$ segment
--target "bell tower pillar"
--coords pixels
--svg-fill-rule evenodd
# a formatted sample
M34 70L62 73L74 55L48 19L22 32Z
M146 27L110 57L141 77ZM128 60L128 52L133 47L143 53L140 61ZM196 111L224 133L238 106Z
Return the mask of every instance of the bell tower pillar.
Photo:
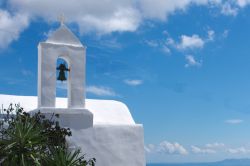
M50 107L55 108L56 90L56 71L57 65L56 63L58 58L64 59L68 64L68 68L70 69L67 80L68 82L68 108L85 108L85 46L79 46L63 44L59 44L47 41L39 43L38 50L38 107Z

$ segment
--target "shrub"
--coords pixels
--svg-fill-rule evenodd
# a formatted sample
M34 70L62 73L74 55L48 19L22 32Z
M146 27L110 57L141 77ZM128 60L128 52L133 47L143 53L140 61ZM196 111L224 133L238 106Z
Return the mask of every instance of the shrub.
M54 113L50 119L46 119L44 115L39 112L31 116L31 115L23 110L23 108L18 105L14 105L10 104L9 108L3 110L4 116L3 113L0 122L0 165L18 165L23 166L36 165L67 166L88 166L86 165L95 166L95 159L85 160L84 155L81 155L80 150L76 149L75 151L69 152L66 141L66 137L72 135L72 134L69 128L60 127L59 122L55 120L60 116Z

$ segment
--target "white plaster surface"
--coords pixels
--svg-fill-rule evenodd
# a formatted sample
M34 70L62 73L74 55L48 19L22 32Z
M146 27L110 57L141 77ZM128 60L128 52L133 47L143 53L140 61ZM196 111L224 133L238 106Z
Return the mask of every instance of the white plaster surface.
M94 117L93 122L94 125L101 124L110 124L129 125L134 125L135 123L129 111L129 110L125 104L121 102L112 100L102 100L86 99L86 109L87 109L92 113ZM20 96L10 95L0 94L0 104L4 106L4 108L8 107L10 103L16 104L20 104L26 111L29 111L37 109L37 97L35 96ZM58 107L64 108L67 104L67 99L65 98L57 98L56 102L57 102Z
M77 38L66 26L62 24L50 37L47 41L39 43L38 48L38 108L45 107L55 107L56 89L56 68L58 57L63 59L67 62L69 70L67 80L68 82L68 108L85 108L85 59L86 49Z
M70 30L71 29L68 29L63 23L54 33L52 33L51 37L50 35L46 42L48 43L61 44L76 46L81 47L83 46L79 40Z
M98 100L86 99L86 108L93 114L94 118L93 117L94 122L93 126L86 129L72 128L72 137L70 137L68 141L71 148L80 148L85 155L85 152L87 158L95 157L97 161L96 166L145 166L144 137L143 126L135 123L126 105L122 103L117 101L107 100ZM21 105L26 111L33 110L37 108L37 97L33 96L22 96L6 95L0 94L0 104L6 108L11 103L16 103ZM63 106L67 105L67 100L64 98L59 98L56 100L58 105ZM66 109L63 111L70 111L70 109ZM55 111L57 109L51 109Z
M85 109L81 109L63 108L39 108L34 110L33 110L29 113L33 114L39 112L40 112L45 115L46 118L50 119L53 115L54 114L59 114L59 119L57 119L62 127L64 127L74 129L84 129L88 128L93 127L93 115L89 110Z
M96 125L92 128L81 130L72 130L73 137L70 138L70 145L74 148L80 147L83 153L87 153L87 158L95 157L97 160L96 166L145 166L144 146L143 137L143 129L142 125Z

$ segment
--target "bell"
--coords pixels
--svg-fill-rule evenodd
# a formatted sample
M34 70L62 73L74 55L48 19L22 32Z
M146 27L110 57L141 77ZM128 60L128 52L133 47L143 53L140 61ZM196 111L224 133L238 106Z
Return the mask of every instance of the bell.
M66 66L65 64L60 64L58 68L57 66L57 70L59 70L59 74L57 78L57 80L64 81L68 80L67 79L65 75L65 71L70 71Z
M58 76L57 79L58 80L62 81L66 81L67 79L65 75L65 72L64 71L60 71Z

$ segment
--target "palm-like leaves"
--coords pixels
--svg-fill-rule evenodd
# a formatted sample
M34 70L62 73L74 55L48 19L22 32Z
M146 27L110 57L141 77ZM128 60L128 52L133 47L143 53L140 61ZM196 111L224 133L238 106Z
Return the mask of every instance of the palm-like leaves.
M84 160L84 156L80 154L80 150L78 150L71 152L68 151L66 145L66 136L71 136L70 128L61 128L58 122L53 120L58 115L52 116L50 120L46 119L41 113L37 113L33 116L31 116L27 113L23 112L22 108L16 105L16 115L14 116L10 113L14 110L12 105L6 110L7 114L4 119L0 119L0 165L4 165L9 166L9 165L32 166L48 165L51 166L88 166L86 165L94 166L96 159Z
M78 148L76 151L70 152L66 149L62 147L51 148L51 156L47 156L47 157L45 160L45 165L56 166L88 166L86 165L94 166L95 159L91 159L88 161L84 160L84 155L82 155L81 156L80 151Z
M21 116L17 118L16 117L15 121L11 122L8 129L4 137L0 142L0 147L3 152L4 150L5 157L4 161L14 165L19 162L21 165L25 165L33 163L38 160L39 160L43 152L44 147L46 139L45 138L42 134L42 129L40 125L39 126L35 120L35 119Z

